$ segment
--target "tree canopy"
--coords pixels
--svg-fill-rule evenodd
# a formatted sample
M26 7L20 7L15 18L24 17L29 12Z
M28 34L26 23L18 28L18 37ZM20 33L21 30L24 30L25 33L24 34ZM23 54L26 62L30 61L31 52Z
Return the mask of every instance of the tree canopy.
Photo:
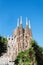
M4 55L2 54L5 53L7 50L7 38L5 38L1 36L0 37L0 56Z
M31 41L32 45L33 49L34 49L37 62L38 65L43 65L43 48L39 46L35 40L33 40Z
M31 65L31 61L35 62L37 65L43 65L43 55L42 51L43 53L43 48L39 46L35 40L32 40L30 44L31 44L31 48L27 50L26 49L23 53L23 51L19 53L15 61L15 64L18 65ZM32 64L34 65L34 63Z

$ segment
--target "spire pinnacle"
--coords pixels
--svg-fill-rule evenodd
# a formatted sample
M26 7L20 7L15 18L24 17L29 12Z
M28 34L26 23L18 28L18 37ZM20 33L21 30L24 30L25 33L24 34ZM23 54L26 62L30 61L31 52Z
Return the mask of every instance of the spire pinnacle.
M19 17L17 20L17 27L19 27Z
M28 17L26 17L26 25L28 25Z
M29 21L29 29L31 29L30 20Z
M20 16L20 24L22 24L22 16Z

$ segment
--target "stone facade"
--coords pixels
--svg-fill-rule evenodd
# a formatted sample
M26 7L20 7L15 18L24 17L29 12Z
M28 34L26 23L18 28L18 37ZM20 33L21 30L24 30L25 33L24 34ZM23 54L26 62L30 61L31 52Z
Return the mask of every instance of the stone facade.
M31 28L29 28L30 23L29 25L27 19L26 22L26 29L23 28L22 24L22 20L21 18L19 25L13 32L13 33L12 37L8 38L8 55L10 55L9 58L11 56L13 61L14 61L19 52L23 51L31 47L30 40L32 39L32 35Z
M13 61L14 61L19 52L23 51L31 47L30 41L32 38L32 34L31 30L30 23L28 25L28 18L26 18L26 28L24 29L22 25L22 18L21 16L19 21L19 18L18 21L17 27L13 32L13 33L12 37L11 37L6 38L8 39L8 49L6 54L4 55L8 55L5 57L9 59L6 59L9 61L7 61L9 65L13 65ZM20 21L20 24L19 22Z

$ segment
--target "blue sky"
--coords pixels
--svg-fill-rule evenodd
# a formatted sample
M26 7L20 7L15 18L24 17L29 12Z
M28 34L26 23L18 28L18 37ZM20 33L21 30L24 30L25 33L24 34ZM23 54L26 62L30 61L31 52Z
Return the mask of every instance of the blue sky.
M35 39L41 47L42 45L43 47L43 0L0 0L0 34L1 36L5 36L12 35L14 29L16 28L17 24L17 18L21 16L23 17L23 27L26 27L25 23L26 21L26 17L27 15L31 22L32 31L33 39Z

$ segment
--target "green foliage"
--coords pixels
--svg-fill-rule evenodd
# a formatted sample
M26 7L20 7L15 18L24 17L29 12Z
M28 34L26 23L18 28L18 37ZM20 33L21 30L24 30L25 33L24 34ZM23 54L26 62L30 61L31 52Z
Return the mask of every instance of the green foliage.
M18 63L15 64L17 65L32 65L31 62L32 61L36 63L38 65L43 65L43 55L42 51L43 53L43 48L39 46L38 45L36 41L34 40L32 40L30 44L31 44L31 48L27 50L26 49L23 53L23 51L20 53L18 55L16 59L17 59ZM33 65L34 65L34 64L33 63Z
M38 45L36 41L32 40L31 42L33 49L34 49L37 62L38 65L43 65L43 54L42 51L43 53L43 48L39 46Z
M7 39L3 37L0 36L0 56L4 54L2 53L5 53L7 49Z
M23 53L23 51L20 53L18 55L16 59L18 59L17 62L18 60L18 64L15 65L31 65L31 61L35 60L34 59L34 52L32 48L31 48L27 50L26 49Z
M43 47L38 46L40 47L39 48L43 55Z

